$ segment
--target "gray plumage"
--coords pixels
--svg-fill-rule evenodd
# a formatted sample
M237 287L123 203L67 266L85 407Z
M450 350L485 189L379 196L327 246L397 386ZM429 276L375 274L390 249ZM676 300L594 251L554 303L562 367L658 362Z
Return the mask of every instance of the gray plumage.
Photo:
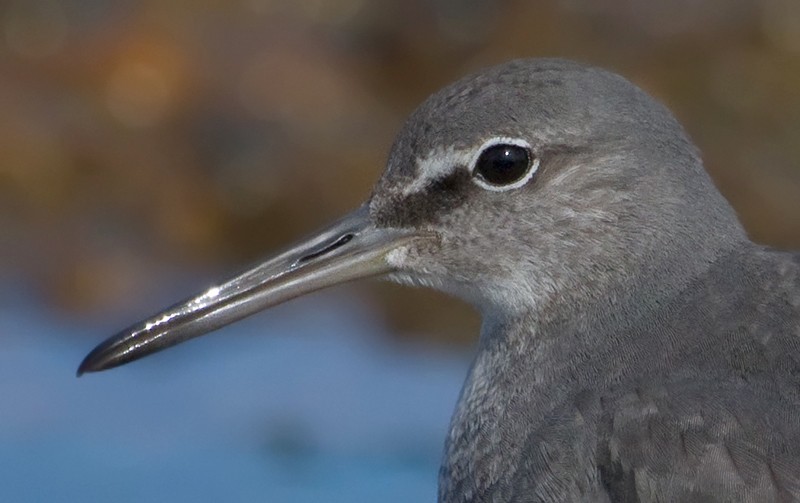
M598 69L556 60L516 61L459 81L431 97L411 117L392 150L387 171L372 196L371 210L389 225L422 225L441 235L440 249L409 250L400 280L441 288L473 303L484 316L480 345L453 418L440 477L440 501L789 501L800 496L800 257L750 243L730 207L711 183L692 144L669 112L622 78ZM536 180L515 191L492 193L467 182L445 189L431 182L420 206L420 195L402 196L403 188L421 175L430 152L475 148L492 135L527 139L542 161Z
M262 308L327 285L369 275L385 274L395 281L436 288L466 299L482 313L483 321L478 350L454 413L439 478L441 502L551 502L800 501L800 256L753 244L704 170L697 151L670 112L623 78L602 70L559 60L520 60L460 80L432 96L409 118L393 147L385 171L366 206L319 235L278 258L129 329L99 346L82 363L79 373L113 367L196 336ZM531 169L512 183L495 185L478 176L477 160L494 145L510 145L510 154L525 150Z

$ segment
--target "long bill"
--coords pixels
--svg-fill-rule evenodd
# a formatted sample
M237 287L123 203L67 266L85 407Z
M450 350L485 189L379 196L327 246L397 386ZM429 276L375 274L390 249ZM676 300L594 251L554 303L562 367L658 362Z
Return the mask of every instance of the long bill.
M103 342L87 355L79 367L77 375L116 367L214 330L269 307L320 289L356 279L387 274L393 271L386 255L419 237L410 230L377 228L372 224L365 205L304 242L242 274L128 328Z

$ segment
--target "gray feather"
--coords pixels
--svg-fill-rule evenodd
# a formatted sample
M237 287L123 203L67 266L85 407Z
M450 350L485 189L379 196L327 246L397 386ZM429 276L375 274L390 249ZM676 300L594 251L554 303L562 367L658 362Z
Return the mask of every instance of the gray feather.
M396 280L438 288L473 302L485 317L479 348L453 418L440 475L440 502L673 501L800 501L800 256L751 244L731 208L708 178L694 146L668 111L630 83L610 72L558 60L523 60L503 65L464 79L432 96L412 115L393 147L388 166L371 199L370 211L381 225L419 227L440 234L440 246L406 249ZM542 163L535 181L511 192L490 192L470 182L464 159L490 137L523 138Z

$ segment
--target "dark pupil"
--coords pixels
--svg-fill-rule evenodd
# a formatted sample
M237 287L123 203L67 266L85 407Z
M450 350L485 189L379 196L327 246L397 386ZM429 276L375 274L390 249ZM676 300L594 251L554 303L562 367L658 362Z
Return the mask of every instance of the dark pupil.
M513 183L525 176L530 166L530 157L526 148L514 145L501 145L492 146L484 150L478 159L475 169L475 173L489 183L495 185L505 185Z

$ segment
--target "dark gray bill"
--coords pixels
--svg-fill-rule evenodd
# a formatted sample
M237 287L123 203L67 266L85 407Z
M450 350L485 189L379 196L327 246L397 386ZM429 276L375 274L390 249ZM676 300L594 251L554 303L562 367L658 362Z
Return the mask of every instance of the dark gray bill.
M414 239L416 235L409 230L376 228L370 221L366 205L362 206L324 231L278 256L220 285L212 287L196 297L191 298L126 329L97 346L82 362L77 373L100 371L121 365L209 332L266 308L319 289L359 278L387 274L393 271L386 258L387 254Z

